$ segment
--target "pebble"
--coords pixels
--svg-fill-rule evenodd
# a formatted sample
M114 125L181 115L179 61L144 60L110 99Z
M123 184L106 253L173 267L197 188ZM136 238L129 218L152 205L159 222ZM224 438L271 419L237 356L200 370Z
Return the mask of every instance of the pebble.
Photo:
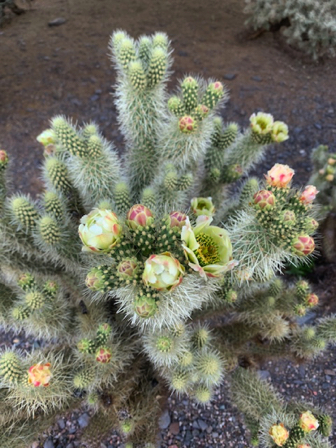
M160 429L167 429L171 422L171 419L168 410L165 410L162 414L159 419L159 425Z
M262 80L263 79L259 76L252 76L251 79L257 82L261 82Z
M174 435L180 434L179 433L179 422L174 422L170 424L169 428L169 432Z
M62 431L65 427L65 421L62 419L61 419L57 421L58 425Z
M43 447L46 448L54 448L55 446L52 440L50 439L49 439L44 443Z
M225 74L223 78L226 80L234 80L237 76L237 74L232 73L229 73Z
M182 57L186 57L190 54L189 53L182 50L180 50L179 52L178 50L178 55Z
M88 426L90 418L88 414L87 413L83 413L78 419L78 423L81 428L84 428Z
M199 428L203 431L207 430L208 426L207 424L204 420L200 419L198 421Z
M61 17L57 18L56 18L48 22L48 26L52 27L57 26L59 26L65 23L66 23L66 19Z
M266 370L259 370L258 373L261 378L265 380L270 379L271 377L270 372Z

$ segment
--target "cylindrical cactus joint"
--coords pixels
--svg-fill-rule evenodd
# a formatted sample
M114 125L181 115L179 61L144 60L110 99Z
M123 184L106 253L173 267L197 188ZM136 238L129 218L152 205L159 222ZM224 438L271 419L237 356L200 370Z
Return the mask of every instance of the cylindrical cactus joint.
M97 335L95 340L96 346L96 347L100 347L105 346L111 334L112 328L111 330L111 326L107 323L105 323L98 326Z
M48 244L49 245L54 245L58 243L60 241L61 233L59 226L56 220L53 218L49 216L43 216L39 222L39 232L44 242Z
M17 354L13 352L4 352L0 357L0 375L6 380L12 383L17 383L22 379L23 370L21 365L21 361Z
M212 397L212 389L204 385L200 385L195 389L194 394L195 398L199 403L204 405L210 402Z
M149 87L153 87L157 85L162 79L165 73L167 65L167 54L165 50L159 47L158 47L153 50L149 64L148 72L147 77L147 83Z
M78 350L83 353L92 354L94 353L96 348L95 341L88 339L85 338L80 340L77 345Z
M53 298L56 296L58 289L59 291L59 286L55 281L49 280L44 284L43 289L43 294L49 298Z
M93 370L89 369L85 370L83 370L74 376L73 380L73 384L75 388L83 390L87 388L93 382L95 375Z
M128 435L132 433L134 429L134 424L133 420L129 419L123 420L125 421L120 422L120 428L121 432L125 435Z
M182 90L184 107L188 113L197 107L198 99L198 88L199 88L197 80L190 76L187 76L183 81L181 85Z
M156 344L155 344L158 351L162 353L168 353L172 351L174 347L174 341L172 337L166 336L159 336L156 340Z
M28 292L25 297L25 301L28 307L32 310L36 310L42 308L46 300L43 294L37 291L31 291L33 292Z
M28 272L26 272L19 276L17 283L19 287L21 287L24 291L28 291L32 289L35 289L37 285L34 276Z
M30 200L25 197L20 196L15 198L11 201L11 206L13 214L17 221L24 229L28 230L32 230L36 225L39 216L37 211L34 206L34 204L30 202Z
M179 97L175 96L173 96L169 99L168 104L168 108L175 116L179 117L184 114L185 114L185 109L182 101Z
M57 194L51 191L47 191L44 195L44 207L47 214L54 216L57 221L60 222L64 219L64 213L62 204L61 200Z
M135 90L141 91L145 89L146 85L146 75L143 67L141 61L137 60L130 62L128 71L128 75L131 83Z

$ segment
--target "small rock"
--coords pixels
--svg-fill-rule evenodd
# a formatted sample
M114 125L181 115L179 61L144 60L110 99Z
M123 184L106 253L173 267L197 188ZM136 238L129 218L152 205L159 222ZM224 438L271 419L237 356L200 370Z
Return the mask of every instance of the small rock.
M306 315L301 317L297 318L297 323L301 326L308 323L309 322L314 320L316 316L316 312L308 312Z
M336 375L336 371L335 370L325 369L324 372L325 374L330 376L334 376Z
M87 413L83 413L78 419L78 423L81 428L84 428L88 426L90 418L88 414Z
M90 98L91 102L92 100L93 102L98 100L99 99L99 95L95 94L91 96Z
M43 447L46 448L54 448L55 446L52 440L50 439L49 439L44 443Z
M262 80L263 79L259 76L252 76L251 79L257 82L261 82Z
M259 370L258 372L261 379L267 380L268 379L271 377L270 372L266 370Z
M194 429L192 432L193 437L198 437L200 433L201 432L197 429Z
M232 73L228 73L224 75L224 79L227 80L234 80L237 76L237 74Z
M218 438L219 436L220 435L216 432L213 432L212 434L213 438Z
M197 421L195 421L197 420L193 421L192 425L193 429L199 429L199 426Z
M200 419L198 421L199 428L203 431L205 431L208 427L207 423L204 420Z
M52 27L55 26L59 26L65 23L66 23L66 19L61 17L60 17L58 18L57 18L48 22L48 26Z
M319 130L323 129L322 128L321 124L317 123L314 123L314 127Z
M105 444L101 443L100 446L100 448L107 448L107 446Z
M171 422L171 419L168 410L165 410L160 417L159 421L159 425L160 429L167 429Z
M181 49L178 53L179 56L186 57L188 56L188 53L182 50Z
M174 422L170 424L169 429L170 433L174 435L180 434L179 433L179 424L178 422Z
M65 421L63 419L59 419L61 420L57 420L59 421L57 422L60 429L63 430L65 427Z
M66 444L66 448L74 448L74 447L73 443L71 443L67 445Z

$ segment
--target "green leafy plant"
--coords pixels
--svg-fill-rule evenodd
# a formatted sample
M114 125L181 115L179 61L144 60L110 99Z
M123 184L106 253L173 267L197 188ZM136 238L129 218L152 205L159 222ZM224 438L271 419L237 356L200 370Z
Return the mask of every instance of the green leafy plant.
M264 180L243 177L261 158L270 143L280 143L288 138L287 125L262 112L252 114L247 129L241 131L236 123L224 124L218 112L227 98L226 88L218 81L186 76L180 83L176 94L169 97L166 87L172 61L169 39L162 32L134 39L119 30L111 36L110 49L117 72L116 103L120 127L125 139L125 156L120 159L112 144L104 138L94 122L77 127L62 115L53 118L49 129L37 137L44 148L43 174L45 189L37 202L23 194L6 195L7 152L0 151L1 237L0 323L5 330L21 331L43 340L42 348L27 354L10 349L0 354L0 396L2 447L25 446L50 425L56 414L81 405L92 409L93 416L83 435L83 443L97 447L112 428L118 428L129 446L151 447L157 444L157 424L169 390L177 394L186 394L201 405L211 401L215 387L226 377L231 383L233 400L246 417L254 444L287 446L306 440L313 448L330 446L326 440L330 430L330 418L310 405L295 403L291 408L250 370L242 369L240 365L254 365L260 360L271 357L311 359L336 340L336 317L331 315L310 326L300 326L296 319L318 304L318 298L305 280L287 286L277 275L286 263L309 262L315 249L316 211L313 202L316 192L310 185L302 191L290 187L294 171L286 165L277 164L269 170ZM231 192L231 184L241 179L236 195Z

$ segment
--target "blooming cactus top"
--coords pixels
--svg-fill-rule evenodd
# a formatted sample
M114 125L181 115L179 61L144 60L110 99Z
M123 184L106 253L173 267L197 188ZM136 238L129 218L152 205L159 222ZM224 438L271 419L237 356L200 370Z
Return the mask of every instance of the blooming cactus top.
M223 273L233 268L238 263L232 260L232 246L228 235L225 230L215 226L210 226L212 218L208 216L202 215L197 218L196 227L192 228L188 217L186 221L186 225L182 229L181 238L183 242L182 246L189 261L189 266L196 271L203 277L218 277Z

